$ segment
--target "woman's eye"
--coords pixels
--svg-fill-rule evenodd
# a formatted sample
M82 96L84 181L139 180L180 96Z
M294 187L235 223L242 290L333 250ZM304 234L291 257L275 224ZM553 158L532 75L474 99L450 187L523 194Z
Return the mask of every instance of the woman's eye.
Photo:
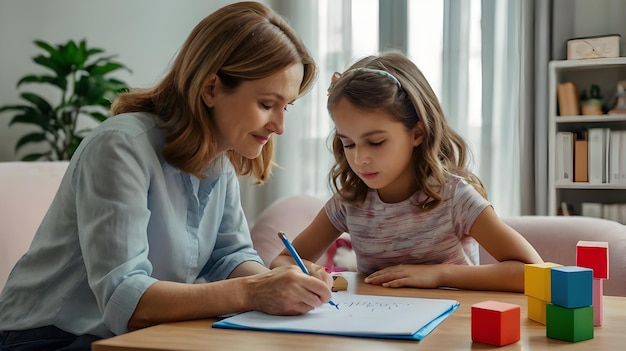
M355 145L353 144L345 144L343 145L344 149L350 149L354 148Z
M264 103L260 103L260 105L263 109L267 110L271 110L272 106Z
M383 141L375 142L370 142L370 146L371 145L375 147L382 145L384 143L384 139Z

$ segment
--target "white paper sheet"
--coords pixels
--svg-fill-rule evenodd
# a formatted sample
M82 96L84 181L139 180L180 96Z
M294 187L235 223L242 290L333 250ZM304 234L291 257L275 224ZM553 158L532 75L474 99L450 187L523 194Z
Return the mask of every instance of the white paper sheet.
M369 336L384 335L391 337L395 335L412 336L437 318L450 313L459 305L456 300L397 297L365 295L359 295L346 292L333 293L332 300L339 305L339 310L330 305L323 305L306 314L297 316L276 316L258 312L248 312L227 318L217 323L219 327L231 326L247 329L306 332L332 334Z

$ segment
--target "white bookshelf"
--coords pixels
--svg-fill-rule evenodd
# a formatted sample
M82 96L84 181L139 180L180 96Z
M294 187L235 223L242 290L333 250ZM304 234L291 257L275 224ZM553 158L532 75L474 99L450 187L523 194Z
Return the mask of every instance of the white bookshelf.
M597 184L592 184L580 182L556 182L556 147L555 143L557 132L583 132L591 128L609 128L613 130L626 130L626 115L600 115L558 116L558 107L557 87L559 83L570 81L575 83L580 94L583 89L589 91L592 84L598 85L605 99L614 94L618 81L626 79L626 57L615 58L551 61L549 65L549 100L548 187L549 215L556 215L562 202L566 203L573 208L574 214L581 214L583 202L590 202L606 204L626 203L626 184L613 184L609 183Z

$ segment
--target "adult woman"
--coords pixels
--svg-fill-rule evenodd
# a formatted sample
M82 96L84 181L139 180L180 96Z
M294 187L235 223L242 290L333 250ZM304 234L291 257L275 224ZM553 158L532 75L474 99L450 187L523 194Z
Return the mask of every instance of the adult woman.
M114 116L96 128L82 143L74 155L58 192L27 253L16 265L0 298L0 350L27 349L80 349L96 339L163 322L207 317L249 310L258 310L275 314L303 314L330 299L330 283L303 274L295 267L271 271L266 268L252 247L247 224L239 200L238 175L252 175L262 184L271 173L274 134L282 134L285 107L312 87L317 71L314 62L296 34L281 17L262 4L245 2L228 5L208 16L195 27L182 47L169 73L155 87L121 95L112 106Z

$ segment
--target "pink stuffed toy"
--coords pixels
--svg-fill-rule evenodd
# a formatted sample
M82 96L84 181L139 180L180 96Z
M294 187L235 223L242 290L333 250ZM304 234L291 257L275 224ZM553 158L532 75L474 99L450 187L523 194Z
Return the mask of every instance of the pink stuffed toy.
M356 256L352 248L351 241L343 236L335 241L332 246L329 247L326 253L326 262L325 267L329 272L356 271Z

